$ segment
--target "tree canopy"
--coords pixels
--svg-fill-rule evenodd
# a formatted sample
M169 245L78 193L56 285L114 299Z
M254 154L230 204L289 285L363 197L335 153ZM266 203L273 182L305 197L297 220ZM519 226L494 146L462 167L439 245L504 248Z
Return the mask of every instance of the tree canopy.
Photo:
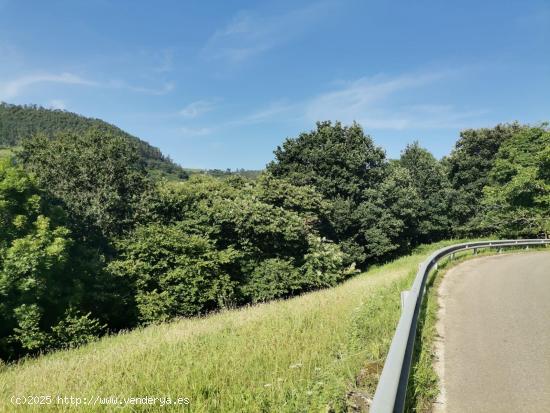
M23 140L37 134L41 134L49 138L61 132L79 135L86 133L90 129L98 130L106 134L120 137L136 146L141 157L152 175L156 177L161 176L173 179L185 179L188 175L180 166L176 164L168 157L162 154L159 149L111 124L99 119L90 118L66 111L48 109L34 105L16 105L4 103L0 103L0 147L11 147L20 145Z
M407 252L419 244L456 236L548 237L550 230L550 131L547 124L532 126L515 124L463 131L449 157L439 160L416 142L405 147L399 159L390 160L358 124L319 122L313 130L288 139L275 150L275 158L262 173L241 171L194 171L187 180L153 179L139 142L103 126L59 130L55 129L22 138L16 150L0 152L0 358L7 360L52 349L79 346L107 332L248 304L289 297L311 290L333 286L360 270Z
M22 149L17 156L26 169L35 176L38 184L45 188L53 201L59 201L69 214L73 230L84 236L97 233L105 238L120 234L133 226L143 194L148 188L149 183L147 179L144 163L138 152L136 144L117 135L113 135L98 129L90 129L80 134L69 132L61 132L50 138L40 134L22 142Z

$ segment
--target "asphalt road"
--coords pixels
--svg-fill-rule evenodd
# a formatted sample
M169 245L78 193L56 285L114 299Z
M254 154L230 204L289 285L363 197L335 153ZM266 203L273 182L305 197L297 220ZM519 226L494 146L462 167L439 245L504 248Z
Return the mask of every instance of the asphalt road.
M439 302L441 306L437 328L440 336L437 345L438 360L436 367L440 376L442 393L435 407L436 412L460 413L491 412L550 412L550 253L533 252L524 254L513 254L480 258L465 262L450 270L445 276L439 289Z

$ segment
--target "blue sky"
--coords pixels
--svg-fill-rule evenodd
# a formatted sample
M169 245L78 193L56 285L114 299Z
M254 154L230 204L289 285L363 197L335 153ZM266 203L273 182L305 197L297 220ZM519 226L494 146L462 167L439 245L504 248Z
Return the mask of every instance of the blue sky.
M340 120L345 123L359 122L390 157L397 157L406 144L416 139L440 158L449 152L462 128L489 126L515 120L532 123L550 119L550 1L360 1L350 0L313 2L289 1L256 2L248 1L137 1L115 0L30 1L0 0L0 100L12 103L34 103L104 119L152 143L185 167L259 169L272 159L274 148L288 138L313 128L316 120Z

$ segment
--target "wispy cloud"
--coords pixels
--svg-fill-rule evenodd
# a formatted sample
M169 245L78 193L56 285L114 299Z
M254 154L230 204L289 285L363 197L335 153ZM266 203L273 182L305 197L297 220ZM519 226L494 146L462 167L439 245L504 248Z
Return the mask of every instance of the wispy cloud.
M209 123L207 127L184 127L179 130L185 136L202 136L211 135L228 129L260 124L292 122L300 127L312 126L313 122L327 120L340 121L347 124L357 121L366 129L385 130L418 130L462 128L474 125L484 125L488 123L485 117L490 111L482 108L463 108L451 102L432 101L424 97L435 88L440 88L460 78L467 69L429 71L403 74L394 76L380 75L365 77L346 82L332 83L340 87L315 96L295 101L290 101L285 99L273 101L254 111L215 124ZM187 106L180 114L185 114L189 118L196 118L209 106L202 103L207 101L197 101Z
M193 119L213 110L215 106L216 102L215 100L199 100L189 104L179 111L180 115L186 118Z
M98 86L98 82L91 81L70 73L63 73L61 74L38 74L22 76L10 81L0 84L0 99L10 99L19 95L24 89L39 83L52 83L76 85L94 86Z
M280 100L268 104L267 106L237 119L228 122L228 126L235 126L248 125L267 122L274 120L281 120L282 117L288 117L294 114L294 118L302 110L299 104L292 104L285 100Z
M209 135L215 131L215 129L214 128L204 127L180 127L179 132L185 137L193 137L204 136Z
M172 83L166 83L156 88L152 88L132 85L123 81L115 80L110 80L102 82L85 78L75 74L66 72L61 74L49 73L41 73L21 76L6 82L0 83L0 100L5 100L12 99L20 95L26 89L37 84L49 83L81 86L106 88L113 89L123 89L135 92L156 95L163 95L172 91L176 86Z
M171 92L175 89L175 83L171 82L166 82L161 85L157 87L148 87L132 85L127 83L123 81L110 81L100 86L111 88L116 88L125 89L134 92L152 95L163 95L167 94Z
M331 3L322 2L309 5L305 7L292 10L286 13L268 17L249 11L242 11L233 17L230 23L222 29L218 30L211 36L203 50L203 55L210 59L221 59L233 62L240 62L284 43L307 30L329 12Z
M446 103L426 103L417 97L422 95L423 89L435 86L438 82L451 81L453 77L459 75L459 71L441 71L424 73L406 74L392 77L384 76L364 77L348 83L339 89L319 95L304 103L304 117L310 122L320 120L339 120L346 123L357 121L366 128L381 129L393 129L400 130L410 128L427 129L453 127L460 127L464 125L464 121L487 114L487 110L459 110L453 105ZM417 92L411 95L411 91Z

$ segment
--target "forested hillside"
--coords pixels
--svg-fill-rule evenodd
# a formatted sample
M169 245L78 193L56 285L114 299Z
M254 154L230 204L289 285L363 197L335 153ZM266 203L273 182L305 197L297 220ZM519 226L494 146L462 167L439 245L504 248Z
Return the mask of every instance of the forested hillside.
M417 245L449 238L484 236L507 237L547 237L550 231L550 133L547 125L499 125L494 128L462 131L452 154L440 161L416 142L405 147L399 160L390 160L358 124L319 122L313 130L288 139L275 150L275 159L254 180L238 174L195 174L185 181L153 180L143 160L142 148L117 129L91 128L51 131L51 136L39 135L22 140L15 159L6 154L0 165L0 359L9 360L51 349L73 347L109 332L298 294L335 285L359 271L408 253ZM42 113L39 108L24 113Z
M99 119L89 118L73 113L61 110L53 110L34 105L27 105L21 106L4 103L0 103L0 147L7 147L18 146L24 138L29 138L39 133L49 137L59 132L71 132L77 134L81 134L91 129L96 129L109 134L120 136L137 145L140 154L153 174L179 179L187 177L187 173L178 165L162 154L159 149L140 139L125 132L117 127Z

